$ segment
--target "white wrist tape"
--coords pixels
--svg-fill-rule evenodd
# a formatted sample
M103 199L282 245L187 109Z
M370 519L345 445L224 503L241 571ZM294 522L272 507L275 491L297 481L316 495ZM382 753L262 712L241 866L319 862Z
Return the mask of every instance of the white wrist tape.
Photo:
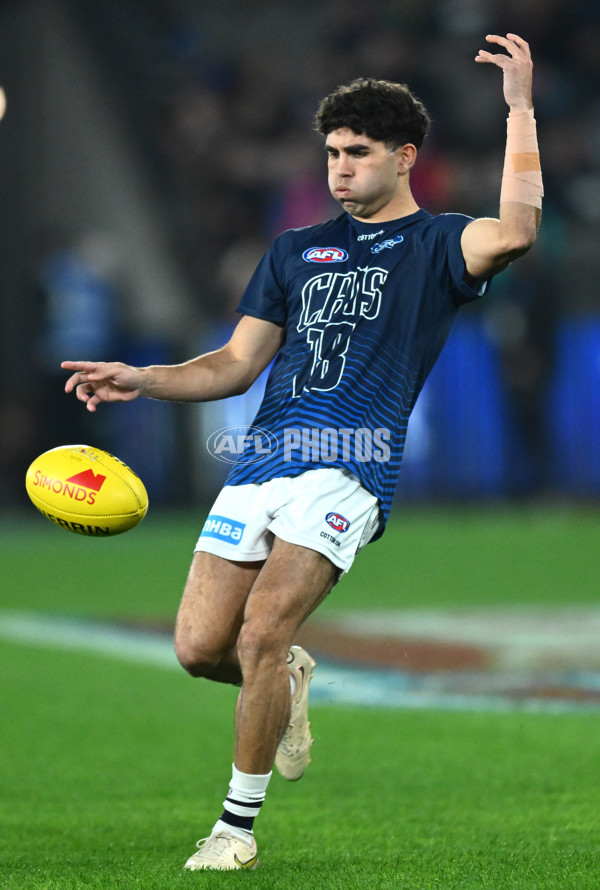
M541 209L542 205L543 189L535 119L532 109L527 111L509 114L507 122L507 139L501 191L500 202L514 202L526 204Z

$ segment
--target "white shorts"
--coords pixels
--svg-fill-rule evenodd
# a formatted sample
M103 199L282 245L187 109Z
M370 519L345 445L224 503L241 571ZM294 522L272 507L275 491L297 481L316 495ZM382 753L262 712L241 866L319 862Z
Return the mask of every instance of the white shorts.
M233 561L261 561L267 558L272 549L274 537L312 549L328 557L333 564L344 572L348 571L357 552L369 542L378 528L380 519L378 499L367 491L353 474L341 468L332 467L310 470L294 477L279 477L264 483L225 486L217 498L201 532L195 550L208 552Z

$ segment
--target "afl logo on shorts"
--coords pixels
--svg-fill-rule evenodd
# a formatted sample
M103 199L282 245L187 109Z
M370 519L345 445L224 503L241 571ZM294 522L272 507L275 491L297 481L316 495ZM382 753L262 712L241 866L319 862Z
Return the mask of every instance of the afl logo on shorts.
M341 515L335 512L329 512L325 518L327 523L338 533L343 533L347 531L351 522Z
M303 252L302 256L305 261L313 263L334 263L343 262L348 259L348 254L344 249L337 247L311 247Z

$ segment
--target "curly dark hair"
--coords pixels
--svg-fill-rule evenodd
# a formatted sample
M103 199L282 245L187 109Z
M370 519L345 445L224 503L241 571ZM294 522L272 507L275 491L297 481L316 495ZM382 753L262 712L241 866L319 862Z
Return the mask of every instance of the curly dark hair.
M359 78L339 87L321 101L315 118L316 130L326 136L337 128L347 127L358 134L365 133L369 138L383 142L393 150L409 142L420 148L430 128L430 117L423 103L403 84L369 78Z

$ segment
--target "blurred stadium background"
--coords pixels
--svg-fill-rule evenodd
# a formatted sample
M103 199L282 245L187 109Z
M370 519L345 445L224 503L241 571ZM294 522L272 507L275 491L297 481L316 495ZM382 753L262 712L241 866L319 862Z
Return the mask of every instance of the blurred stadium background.
M44 449L72 441L87 441L121 455L144 477L154 504L181 505L211 499L228 469L206 454L205 437L220 426L251 421L259 392L213 406L185 407L147 402L105 410L92 418L62 392L61 358L116 358L140 364L181 360L222 343L235 321L235 305L259 257L279 230L321 221L339 211L327 194L321 140L312 130L312 116L320 96L356 74L406 80L430 108L435 126L412 177L417 199L428 210L496 215L503 155L506 110L497 71L473 64L485 33L515 31L531 42L535 65L535 99L546 188L544 218L537 247L495 282L490 297L464 312L414 414L398 496L411 501L597 497L600 493L600 297L598 293L600 212L600 5L584 0L354 0L252 0L4 0L0 5L0 79L8 104L1 125L0 506L5 512L26 503L22 476L31 458Z
M2 717L0 885L19 890L132 887L161 890L190 886L180 867L220 802L230 760L232 691L193 682L181 672L130 660L129 627L170 628L199 524L228 467L208 455L205 438L226 424L251 423L261 384L244 397L202 407L142 401L89 413L63 390L60 358L115 358L139 364L182 360L223 342L235 322L235 305L259 257L281 229L317 222L339 212L327 194L322 143L311 127L318 98L359 73L407 81L430 108L435 126L412 177L419 203L431 211L497 214L506 117L498 72L472 61L486 33L515 31L531 42L535 65L535 99L546 188L543 224L536 248L495 281L489 297L464 311L413 415L396 511L381 547L368 548L318 618L347 620L346 610L399 609L456 617L481 608L494 626L506 615L536 642L548 643L548 615L566 626L559 654L510 675L510 710L488 701L481 714L462 704L430 702L440 676L410 664L393 678L399 690L420 679L427 699L397 710L330 705L325 696L310 710L317 741L311 776L294 788L295 818L290 820L289 789L275 777L260 828L265 855L255 888L375 887L518 890L597 890L599 774L597 604L600 392L600 5L594 0L123 0L0 0L0 83L8 103L0 127L0 527ZM35 513L24 491L25 468L43 449L80 440L116 452L142 475L152 508L140 530L99 544L59 531ZM468 692L501 694L497 671L490 669ZM94 648L94 631L121 635L120 651ZM332 694L327 662L318 653L322 688ZM462 678L464 670L443 670L443 679ZM70 621L74 629L65 643L58 632Z

